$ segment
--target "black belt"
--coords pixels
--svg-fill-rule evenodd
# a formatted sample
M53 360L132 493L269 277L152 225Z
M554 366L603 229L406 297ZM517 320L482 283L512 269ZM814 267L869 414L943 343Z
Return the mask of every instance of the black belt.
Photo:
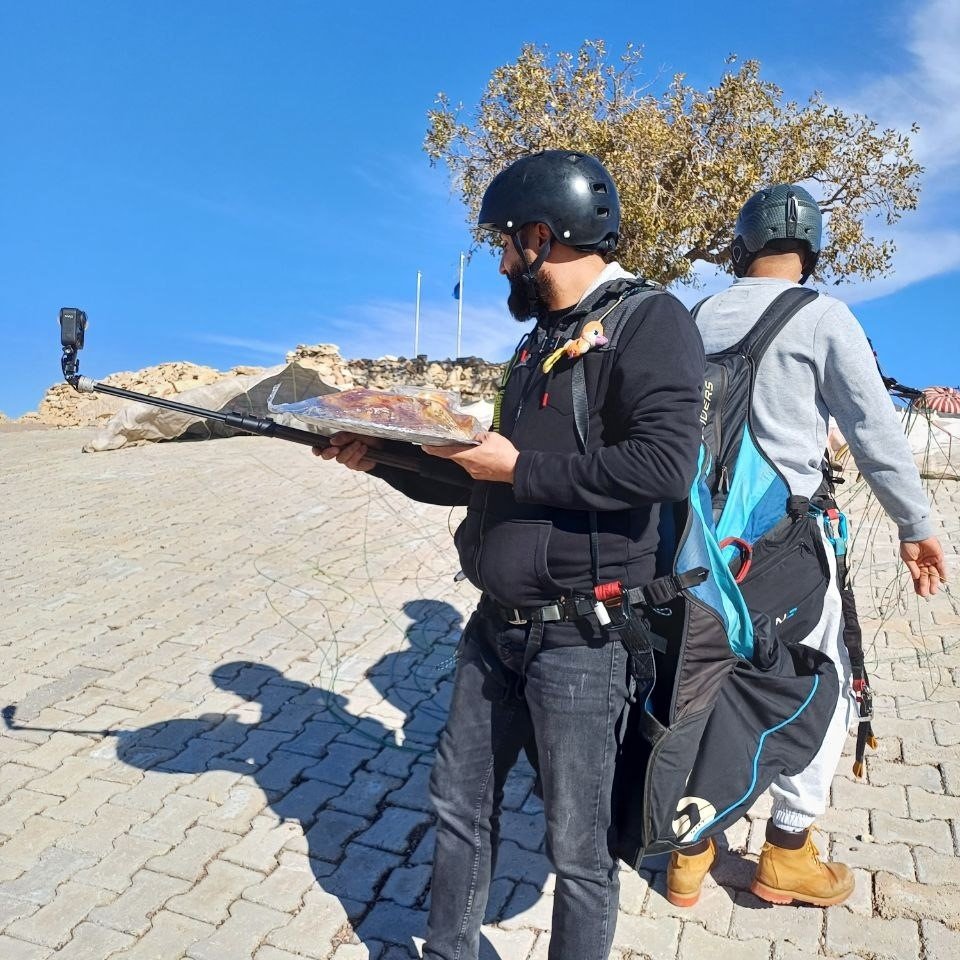
M562 597L551 603L534 607L506 607L488 597L484 597L491 608L502 621L512 625L523 625L529 623L567 622L595 616L596 599L589 595L575 595L571 597ZM703 583L709 574L706 568L698 567L681 574L661 577L641 587L628 588L616 599L603 602L608 609L615 610L621 606L624 599L631 605L663 606L678 596L685 589Z
M552 603L541 606L516 608L505 607L490 599L489 606L501 620L512 625L523 625L529 623L565 622L583 619L595 614L594 609L596 602L591 596L577 596L575 597L564 597ZM614 607L614 603L607 603L610 608ZM621 601L617 599L616 606L620 605Z

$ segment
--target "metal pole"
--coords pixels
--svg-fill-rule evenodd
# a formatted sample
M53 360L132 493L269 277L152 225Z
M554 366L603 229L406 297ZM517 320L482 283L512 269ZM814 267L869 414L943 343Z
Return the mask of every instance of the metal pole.
M461 356L462 317L463 293L464 255L461 251L459 263L459 285L457 330L456 359Z
M422 274L418 270L417 275L416 300L415 319L414 350L414 359L419 355L419 334L420 314L421 292L421 282Z

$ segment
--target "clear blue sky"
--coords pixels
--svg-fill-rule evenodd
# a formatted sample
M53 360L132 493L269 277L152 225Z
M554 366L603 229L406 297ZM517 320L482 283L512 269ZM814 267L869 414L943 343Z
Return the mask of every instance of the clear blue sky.
M95 377L177 358L219 366L276 363L296 343L336 342L347 357L411 353L416 270L423 271L423 350L434 356L453 355L457 304L451 295L460 251L470 244L462 208L450 194L445 170L431 168L421 148L428 111L439 89L469 105L477 102L491 69L515 58L525 41L574 50L584 38L603 37L615 53L629 40L645 45L647 78L659 89L679 70L698 85L716 81L730 52L762 60L765 74L801 100L816 88L833 101L893 124L922 123L919 151L928 171L920 210L895 227L897 276L879 285L838 288L864 323L891 374L917 385L960 382L956 303L960 289L960 193L955 187L960 145L960 86L953 62L960 45L960 6L952 0L835 4L805 20L803 7L778 20L775 7L712 3L656 4L634 2L521 4L246 2L168 0L161 4L37 1L0 6L0 409L13 417L35 407L46 387L59 379L58 307L80 305L91 318L82 370ZM482 253L469 264L465 278L463 352L501 359L520 332L502 307L505 289L493 259Z

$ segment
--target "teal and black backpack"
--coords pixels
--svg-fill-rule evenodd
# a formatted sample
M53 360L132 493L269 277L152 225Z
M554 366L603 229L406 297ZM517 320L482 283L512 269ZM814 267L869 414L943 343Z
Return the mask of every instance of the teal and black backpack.
M797 644L817 621L830 574L819 533L816 507L790 496L786 482L759 447L751 424L750 403L757 365L764 350L792 316L817 293L792 289L777 299L739 345L708 359L702 422L705 430L697 475L685 502L662 505L657 580L627 593L625 604L631 613L620 626L620 637L629 653L635 691L623 728L614 791L614 833L610 847L620 858L635 866L643 856L685 847L721 831L741 817L777 776L799 774L816 755L836 705L840 689L835 668L828 656Z

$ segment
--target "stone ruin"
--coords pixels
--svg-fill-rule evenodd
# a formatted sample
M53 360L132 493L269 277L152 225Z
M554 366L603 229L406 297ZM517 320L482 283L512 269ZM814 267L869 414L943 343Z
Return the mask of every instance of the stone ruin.
M383 389L398 385L423 386L460 392L463 404L493 400L504 366L473 357L454 360L429 360L425 355L411 359L386 356L378 359L343 359L336 344L299 345L286 355L286 363L297 361L303 366L316 370L319 377L336 388L367 387ZM268 368L240 366L224 371L187 362L168 362L133 372L114 373L102 379L103 383L154 396L174 397L188 390L227 378L258 373ZM65 383L58 383L47 390L36 411L23 415L19 423L64 427L100 425L114 415L124 401L97 393L79 394ZM0 413L0 422L7 419Z

